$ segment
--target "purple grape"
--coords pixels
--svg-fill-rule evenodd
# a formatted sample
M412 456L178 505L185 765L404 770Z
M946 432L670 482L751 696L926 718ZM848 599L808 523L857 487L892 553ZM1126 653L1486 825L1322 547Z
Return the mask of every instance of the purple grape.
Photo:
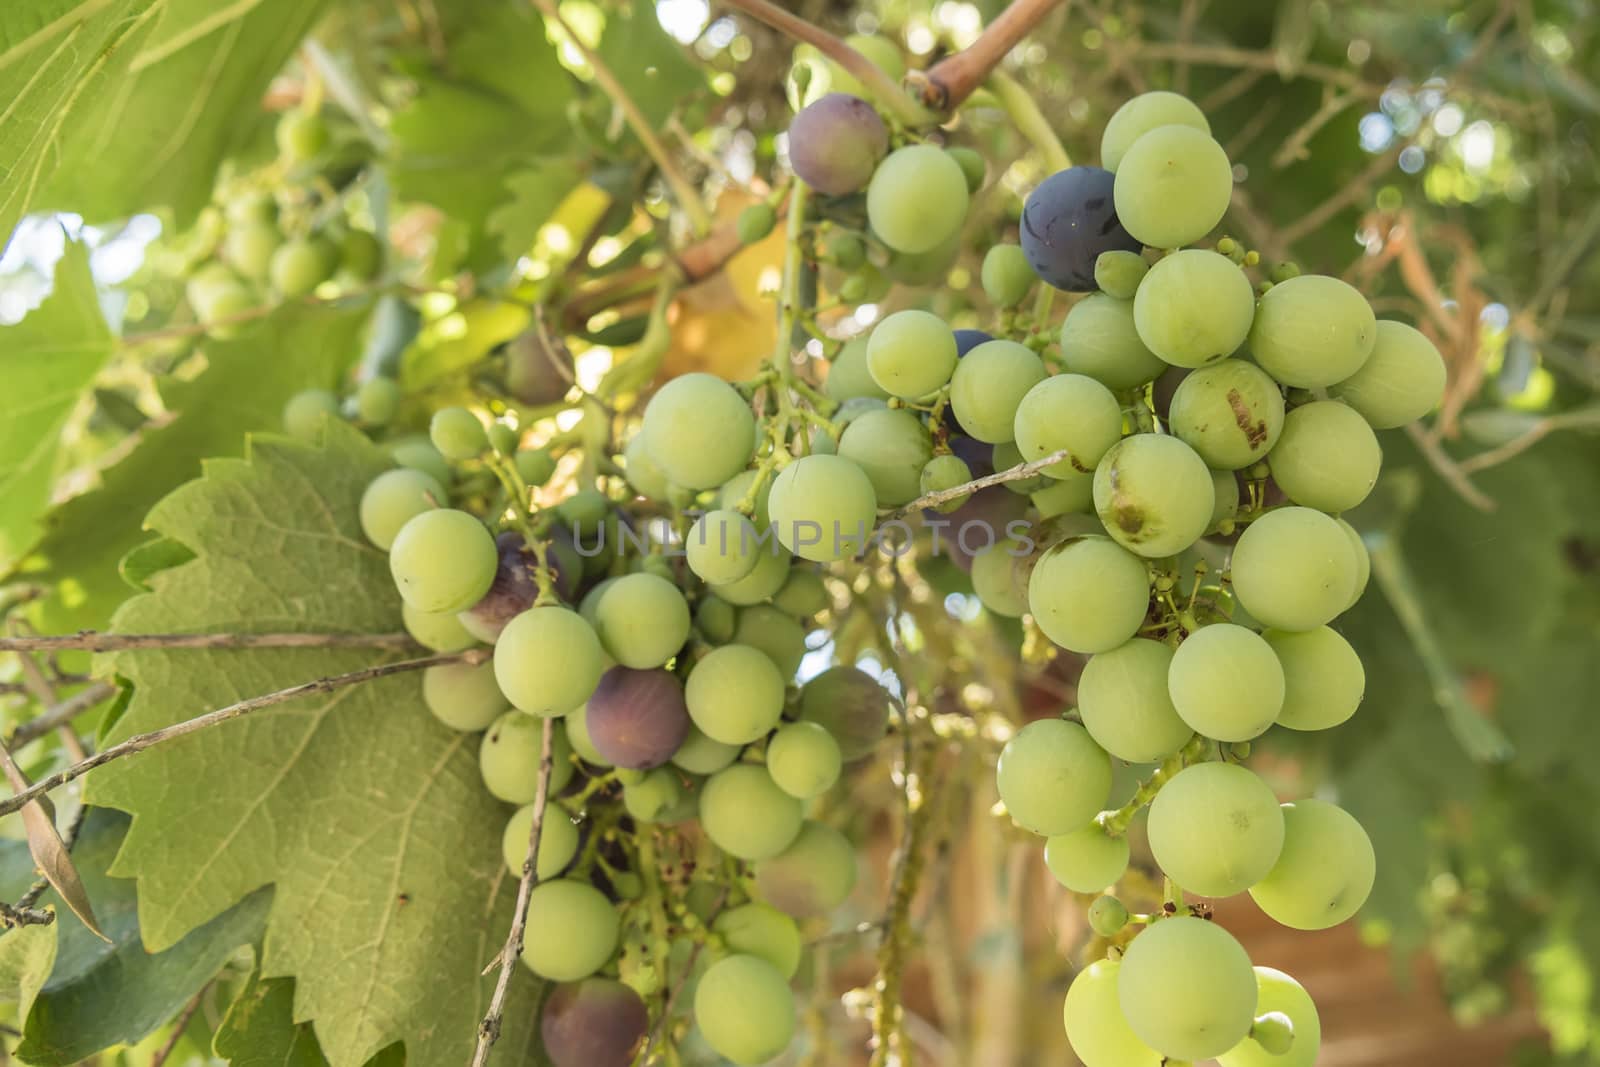
M538 594L535 556L526 548L523 535L508 530L495 537L499 560L495 577L488 592L479 602L459 615L459 621L475 638L492 644L510 620L533 606ZM553 543L549 559L556 593L564 599L571 599L582 573L581 560L571 546Z
M554 1067L629 1067L649 1026L648 1012L642 999L631 987L611 979L594 977L578 982L559 985L550 993L542 1009L540 1028L545 1053Z
M838 742L843 759L847 762L868 756L887 733L891 697L877 681L860 669L841 665L825 670L802 686L800 701L800 718L823 726Z
M563 346L548 344L538 329L531 329L510 340L504 347L505 363L504 382L507 392L521 403L534 406L550 405L560 402L571 388L574 380L574 369L571 353Z
M607 760L619 768L648 770L668 762L688 736L690 724L682 685L674 674L661 668L641 670L618 666L607 670L587 704L585 719L592 745Z
M857 97L843 93L830 93L801 110L792 121L788 132L790 163L796 175L819 192L836 196L847 195L864 189L888 148L888 131L881 118L869 103Z
M957 346L957 352L958 358L963 357L972 349L978 345L995 339L990 335L983 331L975 329L958 329L953 332Z
M964 571L970 572L973 555L991 544L1006 539L1011 523L1024 520L1029 506L1028 499L1000 485L977 490L960 508L947 514L931 514L945 524L939 527L939 552L947 556ZM979 476L973 466L974 475Z
M1042 280L1059 289L1071 292L1088 292L1098 289L1094 276L1095 263L1100 253L1119 249L1138 253L1143 246L1124 229L1116 214L1113 201L1114 175L1109 171L1093 166L1075 166L1054 174L1039 184L1026 200L1020 222L1020 244L1032 269Z

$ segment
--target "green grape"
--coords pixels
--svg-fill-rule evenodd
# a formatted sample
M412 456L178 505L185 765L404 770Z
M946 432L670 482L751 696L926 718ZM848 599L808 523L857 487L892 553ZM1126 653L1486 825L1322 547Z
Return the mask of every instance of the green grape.
M1202 896L1224 898L1245 891L1266 876L1280 856L1285 838L1284 819L1272 790L1253 772L1236 764L1209 762L1186 767L1164 785L1149 808L1148 835L1153 856L1161 870L1187 890Z
M595 747L588 733L587 720L587 705L581 705L563 718L564 731L570 748L584 761L597 767L608 768L613 765Z
M693 665L686 684L685 697L692 722L709 737L724 744L743 745L762 737L776 726L782 714L785 687L783 678L770 658L758 649L743 645L731 644L714 649Z
M321 237L291 239L283 243L272 255L268 273L273 288L286 297L292 298L307 295L331 277L336 263L336 251Z
M367 230L354 229L346 231L340 240L338 251L340 273L351 279L360 282L369 282L376 279L383 265L383 244L375 234Z
M1322 1033L1319 1013L1309 993L1291 976L1272 968L1257 966L1255 970L1258 990L1257 1015L1273 1012L1286 1016L1292 1024L1292 1040L1286 1052L1275 1054L1267 1051L1253 1038L1246 1039L1229 1051L1217 1056L1220 1067L1315 1067L1320 1050Z
M1260 299L1249 335L1251 352L1262 368L1283 385L1310 389L1328 387L1352 377L1362 368L1375 347L1377 328L1373 311L1362 293L1340 279L1318 275L1302 275L1274 285Z
M1063 366L1066 371L1094 378L1113 391L1129 390L1150 382L1167 369L1168 365L1145 345L1136 327L1133 301L1095 292L1073 305L1062 322L1059 335Z
M575 531L584 535L594 535L598 533L611 513L611 503L603 493L592 489L578 492L560 501L555 510L557 517L565 521Z
M519 433L508 424L496 422L491 424L487 429L487 438L493 451L502 456L510 456L516 452L520 437Z
M541 826L535 874L541 883L558 877L573 862L580 844L580 834L569 813L558 804L551 802L547 804ZM508 871L515 878L520 878L528 850L535 805L528 804L519 808L509 819L502 834L502 855Z
M993 466L998 470L1003 471L1013 469L1024 464L1025 460L1015 440L994 445L992 455ZM1052 477L1044 472L1017 479L1003 483L1006 490L1020 496L1026 496L1050 484Z
M719 1055L743 1067L752 1067L773 1060L789 1046L795 1032L796 1016L793 997L784 974L765 959L749 954L734 954L713 963L700 978L695 990L693 1011L695 1023L708 1044Z
M1074 513L1089 513L1093 511L1093 478L1091 474L1065 480L1049 480L1048 484L1030 494L1030 499L1034 507L1040 512L1041 518L1047 519Z
M993 614L1008 618L1019 618L1028 611L1027 599L1018 582L1017 570L1019 542L1004 538L981 549L972 556L970 572L974 593L986 609Z
M757 889L763 898L786 913L801 918L826 916L838 909L849 896L857 877L855 850L847 838L827 825L807 820L792 843L776 857L759 862L755 869Z
M228 320L245 314L254 308L256 301L250 290L238 283L225 283L210 289L196 306L197 317L208 324L208 332L218 339L228 339L237 336L241 324L228 324Z
M1111 760L1081 725L1058 719L1043 719L1028 723L1006 743L998 762L996 777L999 794L1015 822L1031 832L1046 836L1064 834L1086 826L1107 802L1111 785Z
M1276 720L1284 704L1286 685L1283 670L1271 646L1256 632L1229 622L1201 627L1189 635L1174 653L1168 676L1169 691L1176 710L1188 726L1204 736L1227 742L1245 742L1265 732Z
M1101 141L1101 167L1115 172L1130 147L1146 133L1159 127L1175 125L1187 126L1206 134L1210 134L1210 126L1205 116L1193 102L1180 94L1168 91L1150 91L1131 98L1122 104L1106 123Z
M1108 296L1121 301L1132 301L1140 283L1149 269L1149 265L1139 253L1125 250L1113 249L1100 253L1096 260L1094 270L1095 281L1100 290Z
M691 724L689 734L670 759L674 765L692 774L709 775L721 770L733 763L738 757L740 750L738 745L724 744L709 737L695 725Z
M1145 562L1106 537L1085 537L1070 541L1045 553L1035 565L1028 584L1028 608L1046 637L1061 647L1080 653L1101 653L1116 648L1133 637L1144 622L1151 594Z
M311 389L294 394L285 405L282 418L284 429L287 434L302 441L315 442L320 438L325 419L336 419L340 417L340 406L337 397L327 390Z
M736 221L736 233L741 243L747 245L757 243L770 234L774 228L777 218L774 208L765 202L758 202L743 209Z
M1212 921L1183 916L1155 922L1128 945L1117 981L1119 1003L1132 1031L1151 1047L1170 1059L1205 1060L1233 1048L1251 1029L1257 1000L1255 975L1247 953L1227 931Z
M1375 486L1383 456L1377 438L1367 421L1353 409L1338 401L1317 401L1296 408L1286 416L1282 434L1269 457L1273 480L1293 502L1329 513L1346 511L1360 504Z
M641 496L652 501L665 502L669 494L669 483L666 475L650 456L643 434L635 434L623 450L624 472L627 483ZM535 484L542 484L551 476L547 473L545 477ZM552 460L550 474L554 472L554 464Z
M906 310L893 313L877 324L867 342L867 368L873 382L886 394L908 398L916 398L940 389L948 382L957 365L957 347L953 332L942 319L926 311Z
M877 384L869 369L869 337L859 336L845 343L830 363L829 371L823 386L826 395L841 402L859 397L888 398L890 394Z
M1278 441L1285 423L1285 404L1278 385L1258 367L1241 359L1229 359L1192 371L1179 384L1170 402L1169 425L1172 433L1195 450L1210 468L1230 471L1245 468L1259 461Z
M583 597L579 604L579 614L592 627L596 626L597 610L600 599L617 581L618 577L606 577L594 585Z
M1181 748L1194 732L1180 717L1168 693L1168 675L1174 652L1164 643L1138 637L1120 646L1092 657L1084 667L1078 686L1078 702L1083 724L1095 742L1116 758L1133 763L1146 763L1160 760Z
M469 648L478 643L476 637L463 626L455 612L428 613L419 611L406 603L402 603L402 618L405 629L418 643L431 650L443 653L460 651Z
M1353 916L1365 902L1375 881L1376 861L1370 838L1356 819L1335 805L1309 798L1282 806L1285 825L1284 849L1271 872L1251 889L1251 896L1267 915L1284 926L1302 930L1322 930L1338 924Z
M1148 433L1134 435L1117 444L1104 455L1094 474L1094 499L1096 510L1108 533L1126 549L1150 559L1176 555L1193 545L1207 530L1215 503L1215 494L1205 462L1187 445L1175 437Z
M1274 1056L1280 1056L1289 1051L1294 1041L1293 1023L1285 1013L1273 1011L1259 1014L1253 1024L1250 1036L1259 1046L1262 1051Z
M1129 234L1144 245L1165 249L1181 248L1206 236L1222 219L1230 203L1233 184L1232 166L1223 148L1208 133L1187 125L1157 126L1137 138L1123 154L1116 168L1114 200L1117 217Z
M488 591L498 569L499 555L494 538L475 516L460 510L441 508L421 512L407 521L395 535L390 548L390 571L403 598L414 607L425 612L460 612L476 604Z
M737 609L731 604L715 596L706 595L695 610L694 622L696 628L708 643L715 645L726 643L731 640L737 623Z
M691 626L689 607L681 592L670 582L654 574L641 572L620 577L597 602L595 629L607 653L623 666L639 669L659 667L676 655L688 639Z
M775 908L759 902L752 902L726 910L718 915L712 926L731 952L755 956L767 961L786 978L793 978L799 967L803 948L799 929L793 918Z
M895 282L908 286L927 287L942 281L959 259L962 248L960 231L956 231L938 245L925 251L915 252L892 251L885 267L885 273Z
M1210 522L1207 529L1211 532L1219 530L1223 523L1231 522L1237 515L1240 502L1240 489L1236 474L1232 471L1211 471L1214 497L1214 506Z
M806 654L805 631L794 618L773 605L754 605L741 609L731 641L737 644L756 648L768 657L786 681L793 678Z
M749 519L737 512L725 509L716 509L706 513L696 520L685 540L685 552L688 565L695 574L708 583L731 583L745 577L755 568L759 551L757 531Z
M620 927L617 911L601 892L587 883L571 879L558 879L536 885L529 898L527 924L521 957L524 964L538 976L555 982L572 982L592 975L605 965L617 947Z
M1346 610L1357 602L1364 593L1370 578L1371 565L1370 557L1361 534L1347 521L1341 518L1335 520L1346 535L1355 556L1356 572L1353 590L1346 606Z
M1038 279L1020 246L1012 244L999 244L990 248L986 254L981 267L981 284L989 300L998 308L1012 308L1020 305Z
M780 854L794 841L800 830L803 816L801 802L783 791L774 781L766 768L751 763L736 763L708 777L701 791L699 801L700 822L707 836L722 850L737 858L752 861L768 859Z
M390 448L390 453L396 463L405 468L419 470L430 475L440 484L447 487L451 484L453 475L450 465L426 438L408 438L395 442Z
M1190 249L1174 253L1156 263L1140 285L1133 301L1134 322L1139 338L1158 358L1174 366L1196 368L1223 360L1239 349L1249 335L1256 311L1254 294L1247 275L1227 257L1208 250Z
M495 679L492 663L477 664L453 663L433 666L424 670L422 681L424 703L439 721L454 730L469 732L485 729L507 710L507 702Z
M396 416L403 397L402 389L393 378L373 377L362 383L357 393L356 400L357 416L363 424L376 427L388 425Z
M1231 574L1235 595L1248 613L1266 627L1295 632L1313 630L1328 623L1351 603L1358 575L1357 553L1348 534L1336 521L1319 512L1303 507L1282 507L1254 520L1239 537L1232 554Z
M849 94L867 99L873 96L855 76L808 44L799 44L794 51L794 65L788 90L791 105L797 110L831 91ZM858 52L893 81L899 82L905 74L904 60L897 45L886 37L870 34L852 34L845 38L845 43ZM799 75L803 66L809 79L805 86L803 98L800 92Z
M729 384L707 373L691 373L672 379L657 392L645 409L641 433L650 457L672 482L690 489L716 488L740 472L748 463L755 448L755 423L749 403Z
M1297 633L1269 630L1262 635L1280 661L1285 679L1285 699L1277 723L1287 728L1304 731L1324 730L1340 725L1355 713L1364 695L1365 673L1359 656L1340 634L1325 626L1313 630Z
M958 146L945 149L948 153L961 166L967 185L969 193L975 193L982 187L986 174L986 165L982 154L971 148Z
M932 457L932 440L928 430L914 413L903 409L889 410L868 411L852 421L839 440L838 455L853 462L867 475L879 506L898 507L916 499L921 489L921 472Z
M275 138L280 154L291 163L303 163L320 154L328 146L330 135L327 123L318 114L301 111L289 111L281 116L275 129Z
M479 750L480 773L487 790L498 799L520 805L535 802L542 752L542 722L513 709L500 715L484 733ZM552 753L552 771L548 794L554 796L569 783L575 770L563 732L553 736Z
M363 492L359 507L359 517L363 532L369 541L380 549L388 550L402 527L413 517L448 502L448 495L438 482L424 471L402 468L384 472L372 481Z
M1409 325L1389 320L1377 320L1375 344L1368 359L1355 373L1330 387L1330 395L1355 409L1376 429L1397 428L1418 419L1436 407L1442 398L1447 378L1445 365L1437 349L1425 335Z
M854 666L840 665L824 671L802 686L800 701L800 720L820 723L831 733L839 744L843 760L848 763L869 756L886 735L890 710L890 696L874 678Z
M643 780L633 783L625 783L622 790L622 798L625 810L638 823L650 823L670 821L667 817L683 799L684 791L677 774L667 768L655 768L645 773Z
M278 219L278 205L272 193L261 191L252 191L231 198L225 205L225 217L227 221L236 224L251 222L260 222L273 223Z
M796 722L781 726L768 743L766 758L767 767L773 779L786 793L803 800L821 795L834 785L840 776L842 760L838 743L823 726L811 722Z
M790 462L774 479L767 512L779 542L796 555L815 562L829 562L858 554L867 547L876 519L877 502L872 482L857 464L841 456L811 455Z
M866 262L867 249L865 243L858 234L852 231L835 229L824 239L823 254L827 261L844 270L856 269Z
M1046 378L1033 386L1020 402L1014 418L1014 440L1023 459L1031 462L1065 449L1069 455L1043 470L1048 477L1065 480L1093 473L1100 460L1121 438L1122 424L1121 406L1109 389L1092 378L1081 374L1065 373Z
M592 695L605 668L605 652L592 626L575 612L563 607L547 606L533 608L513 618L504 628L495 646L494 663L497 681L512 705L533 716L561 716L581 706Z
M1074 892L1097 893L1116 883L1127 870L1130 856L1130 847L1126 836L1110 836L1098 822L1092 822L1080 829L1047 838L1044 856L1047 867L1062 886Z
M230 227L224 240L222 254L239 273L255 282L261 282L266 280L273 255L284 239L275 225L269 223L253 222Z
M476 458L488 448L488 440L484 428L476 416L463 407L447 407L439 410L432 417L429 430L430 440L443 456L452 461L462 461Z
M1118 898L1108 896L1100 896L1090 906L1087 912L1087 917L1092 930L1101 936L1108 938L1113 937L1126 927L1130 917L1127 909Z
M518 450L514 457L514 463L519 474L527 485L531 487L543 486L555 472L556 461L545 448Z
M924 467L919 476L919 496L945 491L963 485L972 480L972 473L967 463L958 456L949 453L932 457ZM971 498L971 493L966 493L933 506L940 512L948 514L957 510Z
M774 606L792 616L803 618L815 616L830 606L831 600L826 586L820 574L810 567L796 566L791 568L783 586L773 598Z
M1068 990L1063 1009L1063 1020L1070 1047L1085 1067L1163 1067L1163 1057L1139 1039L1128 1025L1119 1003L1118 980L1122 964L1119 960L1103 959L1091 964L1076 976Z
M938 146L915 143L891 152L879 165L868 184L866 208L870 226L884 244L894 251L913 254L934 249L959 231L967 212L969 196L966 179L959 163Z
M775 543L775 537L769 539L757 555L755 566L749 574L735 582L713 585L712 589L716 596L733 605L748 606L764 602L780 591L789 575L791 556Z
M1022 344L1007 340L994 340L978 344L959 361L951 381L950 406L957 420L973 438L986 443L995 444L1013 440L1016 412L1026 394L1047 375L1044 365L1032 351Z

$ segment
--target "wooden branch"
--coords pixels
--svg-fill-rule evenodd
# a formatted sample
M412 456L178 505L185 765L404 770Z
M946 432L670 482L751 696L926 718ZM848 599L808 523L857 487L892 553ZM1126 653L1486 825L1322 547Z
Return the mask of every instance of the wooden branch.
M97 682L47 709L35 718L17 726L4 741L4 747L13 751L58 727L65 725L115 694L116 687L106 682Z
M29 652L68 650L103 652L162 648L171 649L316 648L342 647L405 650L415 648L416 642L406 633L376 634L296 633L187 633L134 635L105 633L86 630L67 635L0 637L0 651Z
M925 106L939 113L947 113L958 107L984 82L1009 52L1051 12L1064 4L1064 0L1015 0L983 30L979 37L967 48L938 62L926 72L912 78Z
M31 925L48 925L56 920L54 910L12 905L0 902L0 925L8 930Z
M882 522L892 521L984 488L1030 478L1070 456L1070 450L1063 449L1043 457L971 481L948 489L931 492L884 516Z
M173 1030L150 1060L147 1067L160 1067L167 1062L190 1022L201 1006L204 998L211 988L212 982L207 982L192 998L175 1021Z

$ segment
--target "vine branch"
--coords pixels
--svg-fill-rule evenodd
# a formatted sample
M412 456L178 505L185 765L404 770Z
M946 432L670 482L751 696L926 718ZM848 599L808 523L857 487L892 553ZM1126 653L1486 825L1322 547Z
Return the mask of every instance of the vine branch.
M980 489L1029 478L1065 459L1070 455L1070 450L1062 449L1045 456L947 489L934 491L917 498L908 504L887 514L881 521L892 521L968 494Z
M57 635L0 637L0 652L34 652L72 650L102 652L163 648L170 649L318 648L342 647L404 650L414 648L417 643L407 634L265 633L184 633L158 634L113 634L84 630L75 634Z
M8 750L14 750L66 724L111 696L116 692L116 687L106 682L96 682L68 698L50 707L33 719L19 725L3 743Z
M914 76L914 83L925 106L937 112L946 113L955 109L985 80L1017 43L1032 30L1053 10L1063 5L1066 0L1015 0L985 28L977 39L965 49L941 60L923 74Z

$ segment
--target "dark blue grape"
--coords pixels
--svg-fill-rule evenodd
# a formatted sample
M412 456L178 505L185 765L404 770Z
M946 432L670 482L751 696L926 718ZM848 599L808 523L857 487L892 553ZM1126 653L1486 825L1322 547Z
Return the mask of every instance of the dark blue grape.
M791 123L788 133L790 162L796 175L819 192L836 196L847 195L864 189L888 148L888 131L882 119L869 103L857 97L843 93L829 93L800 111Z
M958 358L963 357L972 349L978 345L995 339L990 335L983 331L975 329L958 329L953 332L957 346L957 352Z
M496 537L499 559L496 574L489 590L477 604L461 613L460 622L479 640L493 643L512 618L533 606L539 592L535 576L537 563L533 553L526 548L523 535L507 530ZM576 591L582 572L582 560L569 545L553 544L549 559L554 587L558 595L569 600Z
M641 670L618 666L606 671L586 706L585 721L592 746L609 762L620 768L647 770L667 763L688 736L690 725L682 683L671 672L661 669Z
M578 982L559 985L549 994L542 1010L540 1029L545 1053L554 1067L629 1067L650 1023L643 999L630 987L613 979L594 977Z
M1113 200L1114 176L1110 171L1090 166L1075 166L1050 176L1037 186L1025 202L1020 225L1020 243L1031 267L1040 278L1052 286L1070 292L1086 292L1098 289L1094 276L1095 262L1101 253L1113 250L1140 252L1142 245L1125 230L1116 214Z

